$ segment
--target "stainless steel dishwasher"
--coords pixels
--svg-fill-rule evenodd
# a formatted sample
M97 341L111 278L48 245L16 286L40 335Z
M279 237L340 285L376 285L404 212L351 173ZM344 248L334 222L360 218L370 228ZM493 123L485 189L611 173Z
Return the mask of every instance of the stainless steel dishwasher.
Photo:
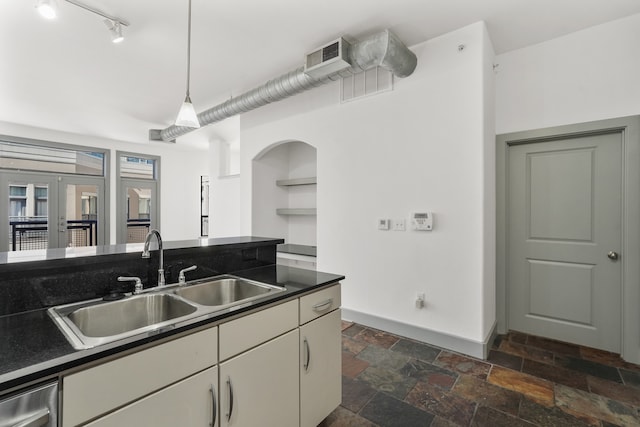
M0 427L57 427L58 391L58 383L54 382L26 390L0 401Z

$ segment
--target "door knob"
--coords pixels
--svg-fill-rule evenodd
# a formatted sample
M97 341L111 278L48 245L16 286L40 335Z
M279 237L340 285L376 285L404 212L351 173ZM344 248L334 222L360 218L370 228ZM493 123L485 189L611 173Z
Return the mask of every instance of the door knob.
M614 251L609 251L607 255L609 259L613 260L617 260L619 257L618 253Z

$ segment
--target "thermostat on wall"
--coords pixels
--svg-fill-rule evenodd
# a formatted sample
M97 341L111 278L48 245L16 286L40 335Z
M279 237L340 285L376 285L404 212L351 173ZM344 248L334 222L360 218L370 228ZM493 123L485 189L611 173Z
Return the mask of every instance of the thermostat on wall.
M433 216L432 212L422 211L418 212L411 212L411 225L413 230L420 231L431 231L433 228Z

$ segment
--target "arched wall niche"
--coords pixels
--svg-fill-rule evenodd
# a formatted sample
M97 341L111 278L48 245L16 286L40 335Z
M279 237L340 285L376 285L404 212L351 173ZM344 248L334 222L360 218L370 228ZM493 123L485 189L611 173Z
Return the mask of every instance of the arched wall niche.
M297 140L284 140L270 144L258 153L252 160L252 235L283 238L287 245L301 246L300 250L314 254L313 259L301 259L301 261L315 264L315 251L317 239L317 214L316 210L317 178L317 149L311 144ZM312 267L304 264L295 266Z

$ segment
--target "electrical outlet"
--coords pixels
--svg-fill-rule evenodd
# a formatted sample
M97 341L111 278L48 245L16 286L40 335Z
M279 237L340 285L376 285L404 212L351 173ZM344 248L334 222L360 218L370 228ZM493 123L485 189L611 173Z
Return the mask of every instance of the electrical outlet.
M392 229L395 231L405 231L406 229L406 223L405 219L396 219L392 220Z
M425 304L425 293L417 293L415 304L416 308L420 309L424 308Z

